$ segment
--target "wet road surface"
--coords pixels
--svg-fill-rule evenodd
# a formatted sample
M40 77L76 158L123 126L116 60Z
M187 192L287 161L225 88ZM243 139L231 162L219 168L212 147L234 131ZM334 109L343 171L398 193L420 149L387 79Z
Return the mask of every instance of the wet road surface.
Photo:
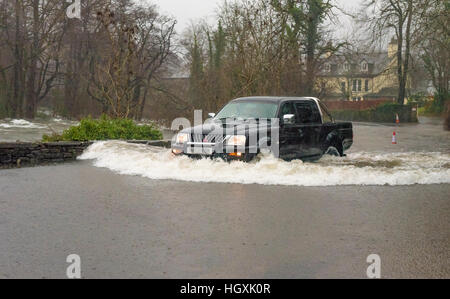
M213 183L198 183L170 180L154 180L136 175L119 175L109 169L94 167L91 160L64 165L0 171L0 278L65 278L67 265L66 258L69 254L80 254L83 278L366 278L367 256L377 254L381 256L383 278L450 278L450 184L435 184L403 186L338 186L316 187ZM389 136L392 126L358 125L355 129L357 141L351 152L412 152L430 151L448 154L449 133L437 129L437 124L397 128L401 137L398 147L392 147Z

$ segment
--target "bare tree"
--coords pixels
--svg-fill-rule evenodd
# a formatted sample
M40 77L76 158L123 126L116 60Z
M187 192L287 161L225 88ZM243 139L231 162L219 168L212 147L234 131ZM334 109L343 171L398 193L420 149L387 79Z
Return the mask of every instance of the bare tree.
M137 35L137 54L138 64L136 70L136 84L134 91L133 99L135 110L132 116L137 119L142 119L144 108L146 104L150 89L152 88L152 82L156 77L160 77L161 73L165 73L165 66L173 52L173 39L175 34L175 30L176 21L168 17L159 15L154 7L145 7L137 6L130 15L136 21Z
M171 54L175 23L172 19L159 15L153 7L132 6L130 1L118 1L117 5L98 12L98 17L103 29L99 32L108 46L104 51L104 55L95 55L91 57L91 74L88 87L88 92L90 96L100 102L105 107L104 111L115 117L130 117L141 119L153 79L162 68Z
M66 16L67 3L59 0L0 0L0 100L0 116L33 118L36 114L37 108L44 101L68 116L79 116L104 111L118 117L130 117L141 118L149 93L152 80L165 71L165 64L172 52L175 21L159 14L154 6L143 6L129 0L93 0L88 2L82 1L82 20L69 20ZM112 15L108 15L106 11L97 19L97 13L105 8L110 6Z
M235 97L266 94L302 96L307 95L319 95L327 89L317 81L317 76L322 65L327 59L325 54L333 54L342 44L333 44L324 25L326 20L330 20L334 6L331 1L317 0L275 0L245 1L225 2L218 11L218 23L216 29L204 24L195 24L189 32L185 42L188 54L187 60L191 71L190 86L193 103L196 107L212 111L219 109L228 100Z
M421 57L424 62L430 78L435 88L439 94L445 95L446 99L449 97L450 68L450 1L427 0L422 3L422 14L419 25L422 33L416 39L420 49Z
M62 3L56 0L41 1L35 0L15 0L14 5L2 4L2 10L4 14L3 25L0 29L6 45L3 49L11 58L9 65L1 67L4 81L8 82L8 90L7 114L14 117L21 116L33 118L36 112L38 103L47 96L58 73L58 56L62 33L61 22L65 15Z
M108 107L108 112L111 116L121 118L128 118L133 108L132 96L135 85L133 84L134 72L134 67L136 64L136 35L137 29L133 22L126 19L122 14L106 8L106 9L97 13L99 21L102 25L102 34L108 43L109 49L104 55L93 59L92 75L91 79L94 87L93 92L89 89L90 95L99 101L106 107ZM125 9L125 7L120 8Z
M382 41L386 41L386 37L393 33L395 35L397 43L397 75L399 88L398 95L398 103L404 104L406 95L406 89L408 77L410 69L411 54L413 37L416 26L416 22L420 16L420 1L416 0L366 0L363 5L363 16L362 21L369 25L371 35L373 42Z

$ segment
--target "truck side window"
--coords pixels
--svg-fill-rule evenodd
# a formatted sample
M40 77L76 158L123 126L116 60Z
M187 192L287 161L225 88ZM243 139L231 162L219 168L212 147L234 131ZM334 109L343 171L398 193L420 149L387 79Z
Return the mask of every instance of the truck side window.
M333 119L330 113L329 112L328 108L326 106L323 102L320 102L320 106L322 110L323 118L323 123L333 123Z
M320 124L321 122L321 116L316 104L311 102L298 102L300 103L295 103L295 105L297 112L300 125L301 124Z
M284 115L293 114L291 115L296 115L295 109L293 103L291 102L287 102L285 103L284 103L281 109L281 113L280 117L283 118Z

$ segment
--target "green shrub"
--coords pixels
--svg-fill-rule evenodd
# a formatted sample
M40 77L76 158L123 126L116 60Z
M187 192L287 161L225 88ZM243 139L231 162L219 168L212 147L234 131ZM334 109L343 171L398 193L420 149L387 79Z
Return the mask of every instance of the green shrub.
M375 108L374 111L382 113L389 113L394 114L396 113L404 107L405 106L397 103L383 103Z
M446 103L449 101L450 97L450 93L446 92L436 92L434 95L434 100L430 102L427 103L424 107L424 109L420 110L420 111L422 115L439 116L444 114L445 110Z
M108 140L157 140L162 139L162 132L152 125L137 125L133 120L127 119L112 119L106 116L103 116L99 119L88 118L81 120L80 125L69 128L60 135L55 134L51 136L45 135L43 137L43 142L74 141L85 141Z

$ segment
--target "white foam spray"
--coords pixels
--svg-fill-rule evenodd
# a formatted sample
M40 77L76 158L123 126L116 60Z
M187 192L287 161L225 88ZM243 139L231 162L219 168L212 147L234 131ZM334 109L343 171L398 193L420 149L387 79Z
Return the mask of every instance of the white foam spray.
M46 126L41 124L30 122L26 120L20 119L14 119L9 122L5 123L0 123L0 128L7 128L5 129L14 128L34 129L41 129L46 128Z
M304 163L300 161L285 162L270 156L262 157L258 160L251 163L235 162L228 163L221 160L213 160L209 159L195 160L185 157L174 157L169 150L115 141L98 142L89 147L79 159L84 160L93 160L94 166L107 168L120 174L141 176L152 179L164 179L197 182L208 182L250 184L304 186L370 185L401 185L450 183L450 153L354 153L345 158L326 157L315 163Z

